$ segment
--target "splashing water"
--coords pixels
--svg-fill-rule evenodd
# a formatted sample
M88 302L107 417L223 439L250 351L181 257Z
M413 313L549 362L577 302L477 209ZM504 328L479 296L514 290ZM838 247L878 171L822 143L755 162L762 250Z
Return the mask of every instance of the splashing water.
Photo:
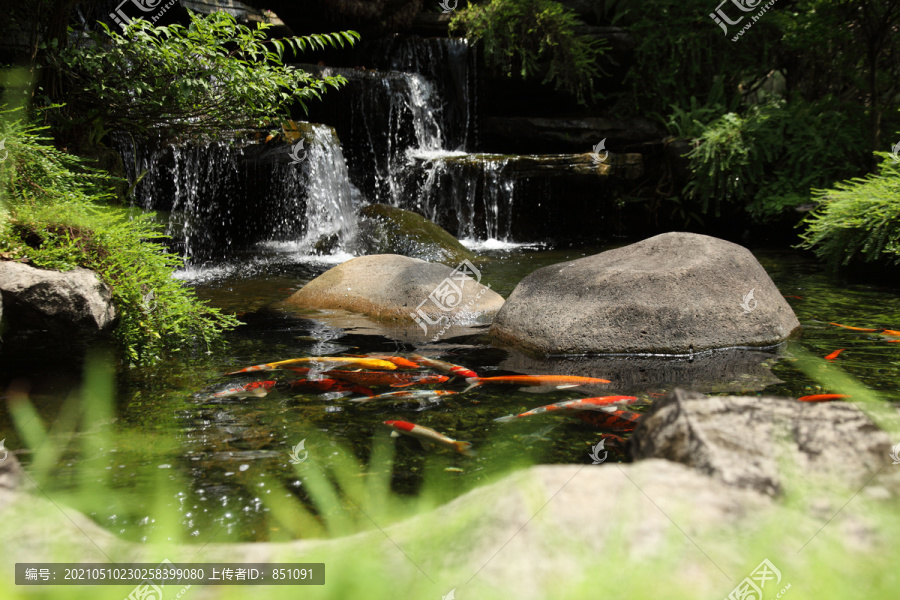
M134 203L146 210L155 210L171 239L173 248L190 262L225 261L236 252L266 242L293 244L291 252L309 255L317 243L325 239L332 252L344 251L351 245L356 229L355 211L361 201L361 194L352 186L339 142L333 130L325 125L300 123L307 149L302 162L290 160L290 146L278 143L266 144L252 143L257 132L247 132L229 141L174 143L147 140L137 141L125 136L116 136L113 143L124 159L128 179L133 182L143 175L134 190Z

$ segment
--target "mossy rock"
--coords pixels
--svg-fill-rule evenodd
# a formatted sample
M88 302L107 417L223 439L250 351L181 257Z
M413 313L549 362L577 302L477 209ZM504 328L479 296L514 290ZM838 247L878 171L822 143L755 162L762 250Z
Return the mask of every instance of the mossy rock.
M438 225L416 213L384 204L373 204L360 209L358 244L358 252L362 255L395 254L455 266L465 260L475 261L475 255L467 249L452 235Z

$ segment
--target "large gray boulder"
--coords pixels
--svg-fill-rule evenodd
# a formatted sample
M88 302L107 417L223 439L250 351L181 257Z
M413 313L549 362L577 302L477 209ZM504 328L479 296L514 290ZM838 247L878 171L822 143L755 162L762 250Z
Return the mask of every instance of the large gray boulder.
M10 329L15 332L27 329L42 330L63 335L73 334L88 337L104 333L112 327L117 319L110 290L91 270L80 268L65 272L39 269L18 262L2 261L0 265L0 294L3 298L4 316Z
M284 302L290 308L336 309L359 313L384 321L417 322L437 332L446 322L489 322L503 304L503 297L480 283L481 273L470 263L465 263L469 277L457 269L445 265L397 255L375 255L355 258L333 268L314 279Z
M701 350L741 346L771 346L784 340L801 326L787 303L756 258L744 247L712 237L688 233L667 233L624 247L584 258L540 268L520 282L494 320L489 334L500 345L510 345L541 354L638 353L688 354Z
M663 458L684 464L733 486L748 488L773 496L783 493L786 484L802 481L811 484L838 482L851 487L861 486L890 463L891 439L875 423L854 404L849 402L807 403L785 398L765 397L706 396L700 393L677 390L656 404L643 418L630 439L631 456L635 459Z

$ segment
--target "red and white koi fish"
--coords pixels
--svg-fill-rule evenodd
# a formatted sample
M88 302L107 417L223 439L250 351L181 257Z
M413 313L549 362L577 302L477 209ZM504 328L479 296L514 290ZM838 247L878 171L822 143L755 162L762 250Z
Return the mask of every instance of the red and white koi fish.
M346 357L304 357L251 366L232 372L225 374L230 375L262 371L276 370L289 365L293 365L303 363L316 363L329 364L332 366L343 366L350 365L360 368L388 370L394 370L398 367L391 362L385 360L377 359Z
M509 422L516 419L554 411L568 411L572 412L581 411L598 411L613 412L620 410L616 405L623 404L630 404L638 400L638 397L628 396L608 396L582 399L565 401L536 408L520 414L501 417L493 420L500 422Z
M467 456L476 456L476 452L471 449L471 442L453 440L453 439L427 427L403 421L390 420L383 423L393 430L391 434L392 437L398 437L401 433L416 438L425 449L429 448L432 443L455 451Z
M830 401L840 399L849 398L852 396L841 394L818 394L814 395L811 395L800 397L799 396L798 401L805 402L817 402Z
M416 390L412 391L399 391L386 393L364 398L349 398L351 402L364 403L379 400L408 400L432 398L441 396L457 394L455 391L443 390Z
M279 383L276 381L255 381L243 385L232 387L222 391L210 394L204 398L210 399L212 398L245 397L264 397Z
M465 378L470 385L464 392L478 386L489 383L508 384L512 385L525 386L555 387L557 390L585 385L612 383L608 380L588 377L557 375L516 375L514 376L478 377Z
M417 363L450 375L458 376L464 378L478 378L478 374L471 370L461 366L446 362L421 356L413 353L410 358Z
M389 373L381 372L331 370L323 372L324 376L340 379L368 387L375 386L406 387L418 384L422 385L443 383L449 380L449 377L442 375L429 375L416 373L400 372Z
M638 422L643 416L641 413L637 413L625 410L621 410L610 413L602 412L580 412L574 416L596 428L601 429L626 432L634 430Z
M299 379L291 381L288 385L292 389L308 389L323 392L347 392L369 396L375 396L374 392L369 388L351 383L334 379Z

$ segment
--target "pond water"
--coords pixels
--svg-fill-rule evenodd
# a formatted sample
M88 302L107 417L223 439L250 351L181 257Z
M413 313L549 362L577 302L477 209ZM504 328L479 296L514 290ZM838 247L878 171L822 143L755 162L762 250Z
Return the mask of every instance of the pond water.
M403 494L416 491L427 471L439 473L452 483L450 496L485 481L502 466L500 456L546 463L591 463L589 452L605 432L570 416L541 415L502 425L493 419L555 402L587 396L626 394L639 396L638 413L677 385L709 393L768 394L794 396L837 391L822 389L794 366L792 352L799 346L820 357L844 347L837 364L890 401L899 402L900 347L879 334L852 331L829 324L835 322L861 327L900 329L900 308L895 287L844 283L800 252L758 249L754 252L795 311L804 329L801 336L777 348L665 358L629 357L568 358L537 360L486 344L478 327L433 343L411 343L406 336L349 315L299 313L272 307L342 258L298 258L286 245L270 247L235 264L189 270L182 275L204 300L240 316L245 325L228 335L229 345L210 354L183 356L149 367L123 369L116 399L117 419L80 433L79 439L108 432L124 434L89 456L72 444L65 449L47 489L62 496L88 481L105 481L115 489L148 490L125 504L97 502L83 509L104 526L128 539L147 539L159 525L159 510L169 511L171 526L183 539L206 542L281 540L305 535L273 519L268 507L270 498L295 497L310 502L298 473L312 465L292 465L289 451L298 443L326 469L340 446L348 449L363 463L370 461L373 441L389 442L385 419L412 421L473 444L479 455L476 459L443 450L426 452L410 437L390 441L395 461L368 465L372 473L392 469L393 488ZM300 356L417 352L470 368L482 375L566 373L610 378L614 384L536 394L508 386L484 386L434 402L376 402L358 405L329 394L275 391L264 397L205 399L201 393L257 379L288 378L282 371L244 377L226 377L222 374L245 366ZM542 266L593 254L605 248L554 250L534 246L502 249L477 249L484 257L482 281L506 298L523 276ZM39 414L52 425L58 418L66 397L77 386L76 367L57 367L19 357L0 366L3 383L19 377L32 380L32 399ZM5 411L0 422L12 450L23 446ZM608 461L626 460L621 448L610 438ZM462 391L466 383L452 380L438 388ZM31 456L23 451L19 456L26 464Z

